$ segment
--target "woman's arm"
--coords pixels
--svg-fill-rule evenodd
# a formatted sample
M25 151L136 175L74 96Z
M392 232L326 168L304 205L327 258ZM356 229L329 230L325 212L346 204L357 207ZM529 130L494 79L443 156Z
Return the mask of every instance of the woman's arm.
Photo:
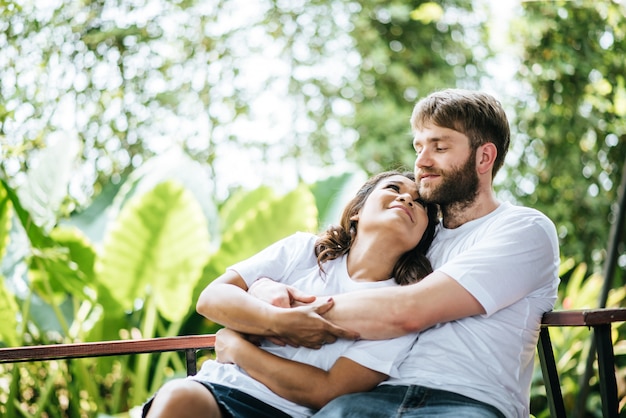
M199 297L196 307L198 313L215 322L243 333L268 337L279 336L289 345L313 348L319 348L322 344L333 342L338 338L357 339L359 334L335 325L321 317L333 304L332 300L321 301L312 306L289 309L277 307L256 298L247 293L247 285L241 276L233 270L229 270L205 288Z
M319 409L331 400L344 394L371 390L388 377L384 374L369 369L347 358L340 357L328 371L306 364L286 359L267 352L248 341L241 334L228 329L221 329L217 334L215 349L218 361L225 363L234 363L243 369L253 378L267 386L278 395L295 403L315 409Z

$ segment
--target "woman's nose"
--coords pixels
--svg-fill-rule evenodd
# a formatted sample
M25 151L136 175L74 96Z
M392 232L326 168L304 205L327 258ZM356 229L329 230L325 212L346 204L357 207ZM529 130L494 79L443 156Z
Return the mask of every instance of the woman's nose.
M411 197L409 197L408 193L406 194L399 195L398 200L402 202L408 201L408 205L412 207L413 206L413 202Z

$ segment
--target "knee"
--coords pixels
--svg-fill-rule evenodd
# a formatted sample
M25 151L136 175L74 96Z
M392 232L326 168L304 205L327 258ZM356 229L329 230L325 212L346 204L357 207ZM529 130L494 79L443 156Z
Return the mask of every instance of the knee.
M198 383L184 379L168 381L158 392L157 397L169 399L172 401L184 401L189 398L194 398L197 394L197 389Z
M199 407L207 401L204 399L209 393L199 383L185 379L178 379L167 382L159 389L152 402L147 413L147 417L171 416L168 411L178 411L178 413L186 410L190 407L194 408Z

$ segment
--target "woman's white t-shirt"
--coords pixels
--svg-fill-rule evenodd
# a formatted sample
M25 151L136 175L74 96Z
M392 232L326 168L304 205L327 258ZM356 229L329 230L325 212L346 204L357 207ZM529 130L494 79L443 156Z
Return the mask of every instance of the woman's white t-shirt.
M275 243L248 259L229 267L241 276L249 286L260 277L270 277L276 281L290 285L308 294L319 296L331 295L364 289L397 285L393 279L379 282L354 282L348 275L345 256L323 263L325 274L320 272L314 252L314 244L318 236L306 233L297 233ZM394 339L378 341L362 341L341 340L324 346L318 350L275 345L268 342L262 343L262 348L281 357L312 365L328 371L339 357L345 357L368 368L390 376L399 376L397 367L408 353L416 338L416 333ZM316 411L287 400L272 392L269 388L252 378L236 365L224 364L211 360L203 363L200 372L191 378L236 388L294 417L309 417Z

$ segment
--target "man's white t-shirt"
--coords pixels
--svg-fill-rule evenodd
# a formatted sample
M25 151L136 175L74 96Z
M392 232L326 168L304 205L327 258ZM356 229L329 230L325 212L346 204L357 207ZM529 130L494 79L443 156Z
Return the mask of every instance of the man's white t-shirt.
M347 271L346 256L323 263L325 274L320 272L314 252L314 244L318 236L306 233L296 233L270 246L248 259L238 263L229 268L237 272L249 286L260 277L270 277L277 281L293 286L308 294L323 296L371 288L384 287L397 285L393 279L379 282L356 282L350 279ZM261 345L264 349L281 357L312 365L326 370L330 369L339 357L346 357L370 369L392 376L399 376L397 367L406 356L415 340L417 334L410 334L393 340L373 341L360 341L338 340L332 344L325 345L318 350L304 348L282 347L266 342ZM272 392L269 388L252 378L236 365L224 364L210 360L203 363L200 371L192 379L216 383L238 389L294 417L307 417L312 415L315 411L282 398Z
M454 229L446 229L440 225L428 255L435 270L441 271L453 278L471 293L484 307L486 314L441 324L422 332L407 358L400 366L400 377L393 377L382 384L412 384L454 392L495 406L507 417L529 417L529 395L535 352L542 315L553 308L557 296L559 256L557 235L553 222L536 210L502 203L494 212Z

